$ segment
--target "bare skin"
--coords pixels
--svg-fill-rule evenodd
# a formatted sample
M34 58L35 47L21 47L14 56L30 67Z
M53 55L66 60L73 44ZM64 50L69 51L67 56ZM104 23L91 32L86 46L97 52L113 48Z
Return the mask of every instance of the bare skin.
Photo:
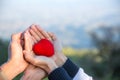
M2 72L8 80L11 80L16 76L25 70L25 74L24 75L21 79L26 80L37 80L41 79L42 80L46 75L46 71L48 74L52 71L58 67L63 65L67 58L62 53L61 49L62 49L60 44L59 44L58 40L53 33L50 33L46 32L41 28L37 25L32 25L30 29L26 32L25 33L24 40L25 38L25 45L24 47L25 51L23 51L23 47L21 43L22 41L21 39L22 33L13 34L11 38L10 46L9 47L8 52L9 58L8 62L7 62L1 66L2 70ZM38 42L40 39L44 39L44 38L49 40L54 44L55 50L55 55L49 58L43 56L39 56L39 58L36 56L34 54L31 50L32 46L31 48L30 45L34 45L33 44ZM32 43L28 43L29 41L28 37L25 36L29 36L25 34L28 33L30 33L32 41L34 42ZM24 60L24 58L23 53L24 53L26 60ZM43 75L41 76L35 75L39 73L39 75ZM33 64L29 64L28 62L32 63ZM52 65L52 66L49 65L53 64ZM17 70L14 70L15 69Z
M13 34L11 38L10 44L8 50L8 54L10 55L9 58L8 62L7 62L1 66L2 70L2 71L5 75L8 80L11 80L16 76L25 70L28 65L28 63L24 60L23 55L23 51L21 43L21 39L22 33L16 33L18 34Z
M29 64L29 65L24 72L24 76L20 79L23 80L41 80L47 75L45 71L42 69L35 66L31 64ZM32 47L35 42L35 41L31 36L28 31L27 29L24 34L24 38L25 44L24 46L26 51L30 52L31 50L32 52Z
M55 69L56 67L57 69L57 66L53 60L47 57L43 56L37 56L33 53L32 49L31 45L32 47L31 41L29 45L30 46L29 49L24 51L25 59L29 62L35 66L39 67L45 70L46 70L47 73L49 73ZM30 39L26 41L29 42L29 40L33 40L32 39L32 37L33 36L29 35L29 33L25 33L25 35L29 36L27 37Z
M28 30L31 35L34 42L36 43L40 40L43 39L47 39L51 41L54 45L55 51L55 55L51 57L50 56L51 60L55 61L56 64L58 64L56 65L60 67L61 66L64 64L67 58L63 53L62 55L62 47L59 41L53 33L47 32L45 31L37 25L32 25ZM34 69L32 72L33 75L29 75L29 73L27 74L25 70L26 75L23 76L27 78L28 77L35 76L36 75L36 71L38 71ZM39 80L40 78L36 76L36 80ZM36 61L33 61L33 64L36 64L34 62ZM35 80L33 79L31 78L31 80ZM48 73L50 73L49 70ZM24 80L26 80L25 78ZM36 62L37 64L37 61Z
M41 26L36 25L32 25L29 30L30 33L33 38L37 41L39 41L41 39L47 39L51 41L53 43L55 51L55 55L54 55L51 57L50 58L54 60L58 66L62 66L65 62L67 59L67 58L62 52L62 46L60 42L56 36L52 33L51 32L47 32L40 27Z

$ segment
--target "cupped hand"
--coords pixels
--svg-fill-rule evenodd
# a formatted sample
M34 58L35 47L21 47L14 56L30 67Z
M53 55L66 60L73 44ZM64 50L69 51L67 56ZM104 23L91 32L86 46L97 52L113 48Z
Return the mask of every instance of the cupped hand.
M9 80L13 79L13 78L25 70L25 69L28 65L28 63L24 60L23 53L23 49L21 44L22 40L21 39L22 33L16 33L18 34L13 34L11 38L10 44L8 49L8 53L9 57L8 62L6 62L3 66L2 64L2 69L4 73Z
M24 51L25 59L29 62L35 66L36 66L43 69L49 74L54 70L57 68L58 68L58 67L54 61L52 59L45 56L37 56L31 51L32 52Z
M20 80L41 80L45 78L47 74L46 73L44 70L38 67L34 66L31 64L29 64L29 65L26 69L24 73L24 74Z
M67 58L62 52L62 46L59 40L53 33L44 31L39 25L32 25L29 30L29 31L31 35L37 43L39 41L42 39L46 39L50 40L53 44L54 45L55 53L52 57L48 57L50 58L56 62L57 66L61 67L59 66L61 66L66 62Z
M24 55L26 60L35 66L39 67L40 70L41 68L45 70L48 74L56 68L57 68L57 66L53 60L47 57L43 56L36 56L32 50L33 42L32 43L33 39L34 41L35 43L35 38L34 40L33 38L28 32L29 31L26 31L24 39L25 39L25 46ZM35 73L35 75L36 75L36 74ZM44 76L43 75L43 77L44 77Z

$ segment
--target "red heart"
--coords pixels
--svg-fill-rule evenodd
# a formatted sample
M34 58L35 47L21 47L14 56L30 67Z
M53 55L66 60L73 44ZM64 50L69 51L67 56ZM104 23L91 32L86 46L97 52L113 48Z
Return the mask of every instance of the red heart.
M33 46L33 50L36 55L40 55L49 57L53 55L54 55L54 49L53 45L49 40L45 39L41 39L40 41Z

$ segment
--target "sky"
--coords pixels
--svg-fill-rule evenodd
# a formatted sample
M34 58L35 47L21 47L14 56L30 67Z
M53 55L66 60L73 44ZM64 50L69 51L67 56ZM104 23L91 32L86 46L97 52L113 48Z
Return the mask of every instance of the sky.
M65 30L66 28L66 26L71 25L75 28L80 27L85 27L86 30L90 30L101 26L97 26L103 24L108 25L119 25L120 23L120 1L118 0L0 0L0 37L5 38L10 38L10 35L13 33L19 32L24 30L27 28L32 24L38 24L42 26L43 28L48 29L48 27L50 32L51 30L49 29L53 29L56 27L61 30L65 31L69 31L70 30Z

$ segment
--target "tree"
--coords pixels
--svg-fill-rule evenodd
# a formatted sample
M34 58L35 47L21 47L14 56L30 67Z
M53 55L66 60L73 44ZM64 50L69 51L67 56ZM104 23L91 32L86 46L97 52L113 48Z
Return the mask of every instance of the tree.
M101 26L101 27L90 32L91 38L93 43L99 51L99 54L98 54L102 59L101 65L105 66L101 69L104 70L102 74L106 74L111 73L112 75L112 77L119 77L120 75L120 61L119 63L120 59L120 26L115 26L117 27L113 26L114 27L110 26L112 27L108 26ZM94 68L96 68L95 66ZM98 67L97 69L99 69Z
M7 52L8 54L8 41L4 41L3 39L0 39L0 65L1 65L5 62L6 62L8 58L6 57L8 57Z

